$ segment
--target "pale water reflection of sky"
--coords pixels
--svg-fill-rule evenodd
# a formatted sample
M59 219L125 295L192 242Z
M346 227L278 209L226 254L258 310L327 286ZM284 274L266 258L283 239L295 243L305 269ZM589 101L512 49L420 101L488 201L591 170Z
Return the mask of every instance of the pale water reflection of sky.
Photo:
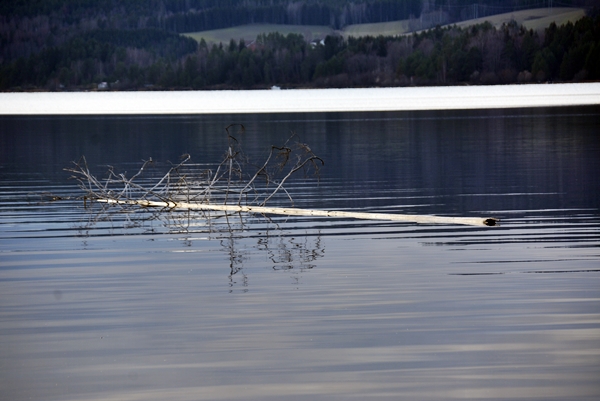
M229 113L267 113L290 112L364 111L427 110L507 108L518 107L594 105L600 103L600 83L584 83L580 84L555 84L476 86L343 89L275 90L139 92L63 92L41 93L0 93L0 114L8 115L63 114L206 114Z

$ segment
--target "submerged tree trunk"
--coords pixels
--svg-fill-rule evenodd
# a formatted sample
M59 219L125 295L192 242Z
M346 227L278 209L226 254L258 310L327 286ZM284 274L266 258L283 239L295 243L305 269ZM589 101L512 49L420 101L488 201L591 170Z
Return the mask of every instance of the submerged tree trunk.
M142 207L154 207L172 209L206 210L263 214L330 217L364 219L369 220L383 220L411 222L429 224L456 224L478 226L495 226L499 220L494 218L472 217L458 217L427 215L413 215L336 211L332 211L312 209L285 208L258 206L231 205L223 204L222 205L202 203L170 202L166 202L143 200L131 200L97 199L98 202L113 204L130 205L138 205Z
M136 180L140 177L147 167L154 163L152 159L145 161L139 171L130 178L116 173L110 167L107 179L99 180L90 173L84 157L70 169L86 194L85 199L109 205L124 205L157 208L160 214L176 209L262 214L286 215L397 221L431 224L457 224L479 226L494 226L499 221L495 218L392 214L343 211L333 211L314 209L302 209L291 207L270 207L265 204L278 193L282 193L292 200L284 185L293 174L302 170L306 174L309 168L318 173L320 167L324 164L323 160L314 154L308 145L298 142L294 145L288 145L293 136L282 146L271 146L271 150L265 162L257 167L249 164L237 139L230 134L231 125L225 129L228 136L228 148L226 156L214 172L210 169L200 174L185 170L185 166L191 156L186 154L180 163L172 166L166 174L156 183L150 187L141 186ZM269 189L254 186L259 179L273 186ZM255 173L246 175L243 166L250 166ZM277 180L276 175L284 176ZM241 134L245 127L241 126Z

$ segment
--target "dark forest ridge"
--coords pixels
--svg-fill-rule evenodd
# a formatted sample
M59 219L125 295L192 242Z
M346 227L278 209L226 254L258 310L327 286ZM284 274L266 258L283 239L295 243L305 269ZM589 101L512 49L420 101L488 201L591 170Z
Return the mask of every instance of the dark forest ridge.
M493 15L535 8L572 7L589 8L597 4L592 0L521 0L508 2L504 0L327 0L222 0L23 0L0 2L0 63L31 55L49 47L59 45L76 35L89 30L110 28L119 30L158 29L176 33L195 32L252 24L308 25L326 26L334 30L341 30L352 25L410 20L412 25L411 31Z
M252 23L327 25L335 29L339 29L352 24L381 22L425 17L432 12L441 12L446 16L436 16L450 19L450 22L543 6L552 6L551 2L540 0L523 0L512 2L501 0L296 0L96 0L26 0L5 2L0 3L0 15L18 17L50 16L74 21L84 19L91 20L101 18L119 24L136 24L136 27L155 27L182 32L222 28ZM586 7L586 0L562 0L554 6Z
M530 28L526 25L544 18L534 18L525 11L513 5L510 19L502 24L489 22L463 27L454 24L404 36L377 31L377 27L391 27L395 22L349 26L348 22L380 16L382 20L396 17L386 7L399 10L418 3L419 10L407 20L421 24L457 20L461 17L476 16L507 8L492 0L475 3L465 0L426 0L410 1L376 0L363 2L331 1L326 6L317 1L250 0L244 1L196 1L144 0L112 2L108 0L26 1L0 7L4 14L0 15L0 90L35 90L242 89L280 87L349 87L478 84L555 81L568 82L600 79L600 20L594 10L587 10L590 15L564 25L552 23L546 29ZM262 16L257 10L273 10L284 6L288 27L311 28L310 34L266 33L246 39L234 39L213 44L201 39L197 42L178 33L181 29L195 24L212 13L237 10L239 15ZM319 22L311 17L319 6L323 15L351 15L352 18L330 19L330 25L296 25L288 23ZM344 26L349 33L354 26L356 34L323 36L317 29L332 29L337 25ZM559 10L546 8L545 13L551 15ZM231 13L227 23L237 22ZM516 20L524 15L522 25Z

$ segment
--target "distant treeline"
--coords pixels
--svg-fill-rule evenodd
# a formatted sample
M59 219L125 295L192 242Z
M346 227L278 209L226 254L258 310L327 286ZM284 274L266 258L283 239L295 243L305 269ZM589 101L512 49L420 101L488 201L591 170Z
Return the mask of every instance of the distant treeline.
M260 23L299 25L323 25L338 29L351 24L384 22L414 18L420 15L422 7L422 0L381 0L359 1L316 1L312 0L296 1L275 0L273 1L239 1L227 6L222 5L189 11L151 19L148 23L160 28L176 32L191 32L218 29L247 24Z
M50 47L61 45L75 36L87 31L98 29L133 30L142 29L159 29L176 33L202 31L248 24L269 23L273 24L324 25L339 29L351 24L374 23L408 19L412 21L415 29L423 29L467 19L531 8L549 6L554 0L340 0L12 0L0 2L0 63L13 61L20 57L27 57ZM554 6L565 6L592 7L596 0L562 0Z
M196 41L173 33L152 29L130 30L117 30L107 29L90 31L77 36L58 47L51 47L27 58L22 57L13 62L0 66L0 89L11 89L19 86L52 89L63 87L79 87L108 80L114 81L123 80L129 88L138 86L140 81L158 82L161 74L153 74L154 70L163 66L171 68L181 62L185 56L197 51L198 46Z
M32 17L56 14L68 23L72 23L82 19L105 19L121 28L128 24L130 28L149 27L157 27L177 32L185 32L224 28L242 24L259 23L330 25L334 28L340 28L348 24L381 22L414 18L418 18L422 11L440 9L447 12L455 19L465 19L465 13L476 12L481 16L513 11L521 9L547 6L547 0L521 0L517 1L493 0L292 0L31 0L9 1L0 3L0 16ZM561 0L560 6L584 6L587 0Z
M36 54L0 66L0 90L23 90L41 88L48 90L94 88L101 82L107 82L112 89L130 90L143 88L172 89L264 88L274 85L285 87L348 87L459 84L463 83L480 84L555 81L568 82L600 79L600 16L582 19L559 27L553 24L541 35L512 23L497 29L488 23L465 28L439 28L403 37L369 37L344 39L338 36L329 36L319 43L307 43L301 35L261 34L253 44L247 44L243 40L212 46L172 33L155 29L129 30L101 29L90 31Z

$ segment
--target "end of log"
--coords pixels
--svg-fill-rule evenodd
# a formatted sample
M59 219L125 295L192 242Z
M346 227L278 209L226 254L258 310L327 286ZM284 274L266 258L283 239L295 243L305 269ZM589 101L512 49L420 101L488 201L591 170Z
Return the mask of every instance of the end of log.
M499 220L500 219L492 218L488 218L483 221L484 225L489 226L496 226L498 224Z

